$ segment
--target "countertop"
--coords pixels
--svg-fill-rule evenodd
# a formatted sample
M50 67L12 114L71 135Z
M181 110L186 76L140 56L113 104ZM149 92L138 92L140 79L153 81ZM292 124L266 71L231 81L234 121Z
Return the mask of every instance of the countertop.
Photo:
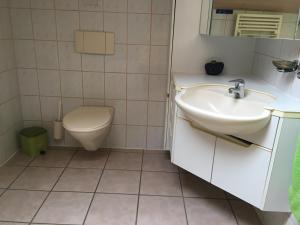
M191 87L196 85L205 84L219 84L232 86L232 84L228 82L230 80L240 78L244 79L246 84L246 89L251 89L262 92L268 93L276 97L276 101L270 105L265 107L273 111L273 115L283 117L300 118L300 100L291 96L286 94L273 86L262 80L258 79L248 76L236 76L226 75L214 76L189 74L173 73L173 81L177 91L183 88Z

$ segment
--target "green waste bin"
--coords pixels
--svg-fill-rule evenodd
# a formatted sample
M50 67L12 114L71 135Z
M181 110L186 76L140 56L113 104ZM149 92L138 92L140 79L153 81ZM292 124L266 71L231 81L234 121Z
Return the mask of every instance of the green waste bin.
M39 127L28 127L30 128L25 128L21 130L19 134L20 138L21 148L23 152L32 157L36 156L46 151L48 147L48 139L47 130L43 128Z

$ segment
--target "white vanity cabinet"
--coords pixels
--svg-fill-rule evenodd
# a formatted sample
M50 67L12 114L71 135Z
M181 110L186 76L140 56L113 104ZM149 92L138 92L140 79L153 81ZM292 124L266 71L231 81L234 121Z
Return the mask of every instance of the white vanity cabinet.
M175 127L174 146L173 163L196 175L209 182L211 181L212 168L213 162L216 137L194 128L190 126L189 122L181 118L177 117Z
M252 145L248 147L244 147L227 141L220 138L219 137L216 143L212 177L211 183L223 189L224 190L233 194L255 206L260 206L264 195L264 189L270 162L271 160L271 151L256 145Z
M293 161L297 143L298 136L300 135L300 119L273 116L268 126L256 134L241 136L239 138L250 142L248 146L244 146L220 136L194 127L190 122L175 105L174 96L172 96L173 105L172 124L171 134L167 134L172 138L171 151L171 158L173 163L199 177L243 200L262 210L267 211L289 212L288 191L291 181Z

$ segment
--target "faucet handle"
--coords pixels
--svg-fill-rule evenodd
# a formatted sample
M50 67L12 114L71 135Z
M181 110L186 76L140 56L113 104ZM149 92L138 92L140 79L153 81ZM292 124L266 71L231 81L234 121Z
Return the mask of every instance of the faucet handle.
M231 82L238 83L245 84L245 80L243 79L236 79L228 81Z
M235 87L238 87L242 85L244 86L245 84L245 80L243 79L235 79L233 80L228 81L234 83L235 83Z

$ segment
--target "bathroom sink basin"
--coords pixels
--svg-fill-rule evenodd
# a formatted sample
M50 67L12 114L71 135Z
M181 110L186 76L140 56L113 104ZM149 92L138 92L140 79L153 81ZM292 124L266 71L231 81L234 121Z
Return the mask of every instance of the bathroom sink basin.
M228 92L230 86L224 85L200 85L198 86L184 89L176 96L175 101L186 117L191 120L192 124L201 128L204 128L214 132L230 135L239 135L255 133L265 127L268 123L271 117L271 111L265 107L275 101L275 97L269 94L247 89L245 92L245 97L240 99L233 98Z

